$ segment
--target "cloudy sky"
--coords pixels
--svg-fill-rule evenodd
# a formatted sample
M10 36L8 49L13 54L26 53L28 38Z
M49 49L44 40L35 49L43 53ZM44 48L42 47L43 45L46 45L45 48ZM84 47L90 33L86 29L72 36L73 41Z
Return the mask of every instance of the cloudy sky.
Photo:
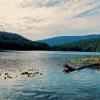
M100 0L0 0L0 30L2 31L15 32L28 38L34 40L46 38L58 36L71 35L78 35L95 34L100 34Z

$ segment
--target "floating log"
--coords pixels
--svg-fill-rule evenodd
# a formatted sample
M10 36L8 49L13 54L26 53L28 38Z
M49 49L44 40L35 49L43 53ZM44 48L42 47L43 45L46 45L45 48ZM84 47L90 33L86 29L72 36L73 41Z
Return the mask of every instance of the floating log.
M78 70L78 71L83 69L92 67L93 66L100 66L100 63L96 63L94 64L90 64L85 66L81 66L81 67L74 69L76 68L71 67L68 65L64 65L65 67L64 68L64 72L68 72L66 73L70 72Z

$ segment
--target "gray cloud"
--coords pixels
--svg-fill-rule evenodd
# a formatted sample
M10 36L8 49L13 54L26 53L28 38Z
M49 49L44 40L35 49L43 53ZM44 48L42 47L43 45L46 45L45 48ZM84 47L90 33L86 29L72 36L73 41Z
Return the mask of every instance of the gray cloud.
M21 7L25 8L30 7L36 8L39 7L37 8L46 7L52 7L59 6L65 3L73 1L74 0L39 0L35 1L33 0L29 1L31 0L26 0L26 2L22 2L21 5Z

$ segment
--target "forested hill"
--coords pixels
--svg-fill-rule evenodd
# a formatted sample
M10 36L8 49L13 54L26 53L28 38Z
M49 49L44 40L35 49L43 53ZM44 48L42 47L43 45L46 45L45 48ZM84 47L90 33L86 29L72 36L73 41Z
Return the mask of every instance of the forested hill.
M0 49L13 50L47 50L51 48L47 45L48 44L37 42L35 42L27 39L21 36L14 33L4 32L0 32Z
M39 42L41 42L49 44L51 46L56 46L61 45L67 43L74 42L75 41L84 40L96 38L100 38L100 34L91 34L91 35L77 36L62 36L50 38L49 39L39 40Z
M47 50L62 51L81 51L96 52L100 52L100 39L99 37L97 38L82 40L75 41L73 42L67 43L57 46L51 46L51 48L48 44L32 41L27 39L19 35L14 33L4 32L0 32L0 49L3 50Z
M91 52L100 52L100 38L95 38L93 39L81 40L68 43L61 45L52 47L52 50L65 51L84 51L88 52L86 51Z

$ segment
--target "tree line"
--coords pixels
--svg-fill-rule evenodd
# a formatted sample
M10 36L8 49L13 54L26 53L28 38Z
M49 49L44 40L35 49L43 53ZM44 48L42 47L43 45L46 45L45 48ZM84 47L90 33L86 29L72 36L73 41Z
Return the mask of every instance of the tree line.
M49 46L48 44L34 41L29 40L15 33L5 32L0 32L0 49L3 50L1 49L6 50L41 50L56 51L80 51L85 52L83 51L88 52L100 52L100 38L89 39L85 40L81 40L77 41L64 44L57 46Z
M15 33L4 32L0 32L0 49L13 50L48 50L50 48L49 45L48 45L44 43L37 42L29 40Z

